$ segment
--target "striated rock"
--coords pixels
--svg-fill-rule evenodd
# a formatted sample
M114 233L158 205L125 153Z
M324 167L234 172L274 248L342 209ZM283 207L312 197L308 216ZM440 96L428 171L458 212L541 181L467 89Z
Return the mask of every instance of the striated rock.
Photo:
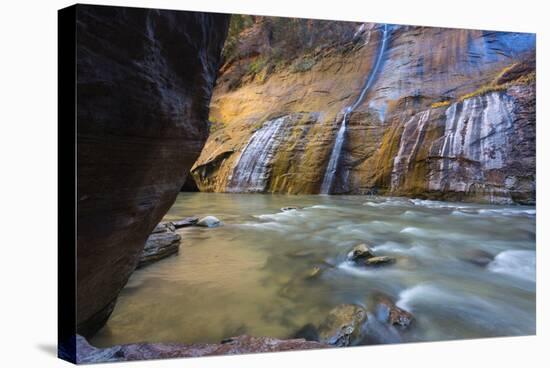
M396 306L394 302L386 295L381 294L376 296L375 300L376 306L376 315L378 319L391 325L396 326L403 328L409 327L412 322L414 318L412 314Z
M161 222L153 229L152 233L154 234L158 233L162 233L170 231L172 232L175 231L176 228L172 222Z
M369 266L378 266L391 264L396 262L395 258L387 256L377 256L366 259L364 262L364 265Z
M374 252L364 243L363 243L356 245L351 251L348 256L348 258L354 261L358 261L367 259L375 257L375 256Z
M194 216L190 217L189 217L176 221L171 222L176 229L184 227L192 226L197 224L199 220L199 218Z
M181 236L178 234L171 231L164 231L166 232L154 233L148 237L138 263L137 268L141 268L178 252L181 240Z
M81 364L156 359L163 359L185 357L192 357L254 353L284 351L314 349L328 348L328 345L312 341L307 341L302 338L283 340L266 337L253 337L244 335L227 339L218 344L193 344L157 343L141 343L115 346L107 348L96 348L90 345L83 336L76 335L77 364Z
M200 219L196 224L196 226L205 227L209 227L209 228L221 226L222 225L221 221L217 218L213 216L207 216L205 217Z
M466 200L497 203L535 203L535 38L533 34L390 25L344 22L315 23L315 27L303 20L273 22L263 17L256 17L251 26L239 35L239 46L235 47L223 67L212 101L210 119L218 123L191 172L201 191L238 192L319 193L336 143L341 145L330 170L334 170L330 193L398 195L451 200ZM369 87L362 99L361 92L370 79ZM345 114L346 108L353 104L353 112ZM344 114L348 125L342 130ZM307 23L308 33L300 33Z
M102 326L114 307L118 294L137 265L146 240L172 204L185 181L187 174L201 151L208 135L209 104L228 25L228 16L210 13L199 13L180 11L82 5L76 5L77 59L77 174L77 304L77 329L80 334L89 336Z
M342 304L331 310L325 320L319 327L319 340L320 342L340 347L352 345L360 341L362 324L366 322L367 318L367 313L361 306L350 304Z

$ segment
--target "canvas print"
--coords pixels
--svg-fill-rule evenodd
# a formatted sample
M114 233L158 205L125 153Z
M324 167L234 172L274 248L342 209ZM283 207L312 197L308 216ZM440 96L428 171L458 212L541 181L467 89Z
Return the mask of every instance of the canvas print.
M75 296L60 301L60 320L72 327L60 327L60 357L74 362L87 363L344 347L528 335L536 334L536 93L535 34L512 32L359 22L84 5L60 10L60 76L75 79L58 87L69 97L60 101L60 130L74 128L74 134L61 143L74 150L75 181L63 193L74 193L75 238L60 242L60 255L74 255L60 265L60 292L73 287Z

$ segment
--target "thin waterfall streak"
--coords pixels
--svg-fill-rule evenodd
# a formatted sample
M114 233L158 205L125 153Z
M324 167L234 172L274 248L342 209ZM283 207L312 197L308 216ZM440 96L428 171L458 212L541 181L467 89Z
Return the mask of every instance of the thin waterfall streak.
M321 187L321 194L328 194L331 190L340 159L341 152L345 139L348 118L349 114L355 110L362 102L375 79L382 61L387 41L388 24L384 24L383 31L382 40L375 63L369 74L369 75L363 86L359 95L353 104L345 108L341 124L336 136L334 145L332 149Z

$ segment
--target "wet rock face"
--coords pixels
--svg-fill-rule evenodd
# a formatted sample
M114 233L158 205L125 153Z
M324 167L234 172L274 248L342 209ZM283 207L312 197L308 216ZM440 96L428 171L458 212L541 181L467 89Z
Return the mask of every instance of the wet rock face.
M186 175L202 149L208 134L207 122L210 100L228 24L228 17L224 15L145 9L77 5L77 20L78 55L77 62L77 160L78 164L77 191L78 226L77 241L77 321L79 334L90 335L100 327L113 309L119 292L136 266L146 239L171 205L186 179Z
M331 30L329 43L314 34L327 32L328 25L308 28L310 43L294 45L269 40L269 33L285 33L284 19L266 29L266 21L259 17L256 24L241 34L242 41L231 61L225 64L212 100L210 118L217 124L192 172L201 191L240 192L319 193L330 162L336 162L336 169L330 192L359 194L370 193L413 196L441 199L528 203L535 202L535 79L535 35L409 26L388 26L386 38L383 25L347 23ZM346 107L353 105L363 91L365 96L349 115L338 160L329 160L338 137ZM372 74L372 83L365 92L364 87Z
M307 341L302 338L283 340L266 337L253 337L244 335L227 339L217 344L193 344L189 345L165 343L144 343L115 346L101 349L91 346L84 337L76 335L77 364L155 359L163 359L183 357L194 357L218 355L239 354L282 351L314 349L328 348L328 345L312 341Z

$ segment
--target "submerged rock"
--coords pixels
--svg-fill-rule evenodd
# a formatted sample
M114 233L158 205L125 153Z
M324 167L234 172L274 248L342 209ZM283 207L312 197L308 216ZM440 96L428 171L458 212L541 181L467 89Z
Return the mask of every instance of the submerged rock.
M192 226L197 224L199 220L199 218L195 216L191 216L193 217L189 217L176 221L171 222L176 229L184 227Z
M350 259L354 261L358 261L375 257L374 253L367 244L363 243L356 245L351 251L348 256L349 258Z
M412 322L414 318L411 313L396 306L392 299L386 295L382 294L378 294L375 299L376 307L376 315L378 319L391 325L396 326L403 328L409 327Z
M216 344L187 344L165 343L140 343L124 345L118 345L107 348L96 348L89 344L83 336L76 335L76 363L80 364L91 363L126 361L154 359L163 359L183 357L194 357L218 355L224 355L269 352L299 350L329 348L328 345L313 341L307 341L302 338L284 340L267 337L255 337L244 335L225 339L221 342Z
M213 216L207 216L202 218L195 224L198 226L203 227L207 227L211 228L220 226L222 225L221 221L217 218Z
M295 206L288 206L286 207L282 207L280 210L284 212L292 210L296 210L300 208L301 207Z
M350 346L360 341L361 335L361 328L363 323L367 321L367 314L364 308L360 306L351 304L342 304L331 310L325 320L319 327L319 341L328 344L335 346Z
M181 240L181 236L178 234L171 231L166 231L164 232L159 232L151 234L147 240L145 246L138 263L137 268L141 268L178 252Z
M289 257L294 258L303 258L313 256L315 253L313 251L309 250L300 250L296 251L288 252L285 254Z
M487 266L488 264L494 260L494 255L486 251L478 249L474 249L476 250L471 250L467 251L463 259L465 261L478 266L483 267Z
M306 271L305 278L310 280L318 278L322 273L324 271L324 267L323 267L319 265L315 265Z
M369 258L364 261L365 266L377 266L386 265L390 264L395 263L396 259L392 257L386 256L374 256L376 257Z

